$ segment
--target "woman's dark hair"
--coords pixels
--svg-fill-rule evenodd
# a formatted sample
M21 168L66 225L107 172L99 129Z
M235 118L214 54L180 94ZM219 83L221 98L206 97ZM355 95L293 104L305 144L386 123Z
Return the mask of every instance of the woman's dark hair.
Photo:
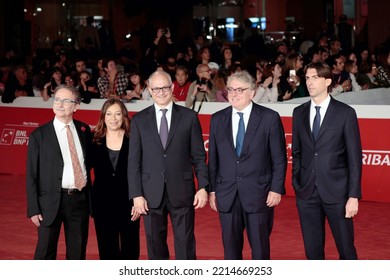
M113 98L111 98L106 101L103 105L101 110L98 122L94 130L93 142L98 144L102 144L102 138L106 136L107 128L105 122L105 116L107 112L108 108L109 108L115 104L119 105L123 118L123 120L121 128L123 129L126 136L129 137L130 131L130 120L127 108L121 100Z

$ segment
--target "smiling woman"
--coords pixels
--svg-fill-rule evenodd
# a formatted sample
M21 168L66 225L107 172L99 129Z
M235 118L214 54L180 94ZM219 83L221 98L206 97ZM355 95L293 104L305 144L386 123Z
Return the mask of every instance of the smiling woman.
M127 165L127 159L129 148L130 120L128 115L128 111L122 101L113 98L108 100L104 103L100 112L100 117L95 129L94 138L92 149L91 167L93 168L95 176L91 193L92 211L94 214L94 221L98 245L100 259L109 259L113 260L126 259L138 259L140 247L139 240L139 214L134 212L133 201L128 199Z

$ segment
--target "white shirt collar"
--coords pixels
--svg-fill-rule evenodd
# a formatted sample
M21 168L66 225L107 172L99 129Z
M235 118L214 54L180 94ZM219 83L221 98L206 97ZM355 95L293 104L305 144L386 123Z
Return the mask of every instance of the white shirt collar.
M166 107L162 107L158 106L155 102L154 105L156 114L156 116L158 112L162 109L166 109L169 111L167 112L172 112L173 104L172 100Z
M245 114L243 115L249 116L251 112L253 105L253 104L251 101L250 104L241 111L239 111L233 107L232 108L232 113L233 115L237 113L237 112L241 112Z

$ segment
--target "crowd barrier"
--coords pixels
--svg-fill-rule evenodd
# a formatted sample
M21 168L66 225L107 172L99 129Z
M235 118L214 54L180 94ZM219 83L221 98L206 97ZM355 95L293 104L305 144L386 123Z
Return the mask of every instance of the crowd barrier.
M390 202L390 89L378 89L352 93L345 93L335 97L337 99L347 103L354 107L358 116L363 149L363 176L362 180L363 200L369 201ZM23 175L26 171L26 159L29 134L37 127L53 119L52 100L45 102L39 97L19 97L11 104L0 104L0 173L7 174ZM308 98L301 98L286 102L263 105L279 112L284 126L286 139L286 150L289 165L287 170L286 183L287 195L295 195L291 186L291 149L292 115L293 109ZM97 122L100 109L105 100L92 100L91 104L81 104L81 108L75 113L75 118L86 122L93 128ZM199 117L202 126L205 149L208 150L209 125L211 114L226 107L227 103L206 103L202 105ZM150 101L139 101L132 103L125 103L131 115L151 105Z

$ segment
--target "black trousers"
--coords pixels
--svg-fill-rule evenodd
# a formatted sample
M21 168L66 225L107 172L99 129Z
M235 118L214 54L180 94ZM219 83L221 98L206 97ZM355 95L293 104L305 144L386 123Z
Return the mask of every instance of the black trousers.
M195 212L194 207L183 207L175 208L169 203L167 195L165 193L162 204L158 208L150 209L147 215L143 216L147 243L148 257L151 260L166 260L170 258L167 242L168 224L168 215L170 216L174 237L175 259L180 260L192 260L196 259L196 245L194 232Z
M327 219L334 238L340 259L357 260L357 255L354 243L354 230L352 218L345 218L345 208L346 200L344 203L332 204L327 204L322 201L316 188L315 189L312 195L309 199L305 200L297 198L296 203L298 210L305 249L307 259L314 260L321 260L325 259L325 253L324 249L325 245L325 219Z
M242 260L243 258L242 253L244 241L244 235L242 234L246 228L248 240L250 244L252 252L252 260L266 260L270 259L270 235L272 230L274 217L274 209L272 208L265 212L247 213L242 209L241 202L237 194L232 207L232 209L228 212L219 212L220 221L222 229L222 236L224 251L224 258L227 260Z
M58 213L53 223L49 226L39 226L37 230L38 232L38 241L35 252L34 259L43 260L56 259L58 243L62 224L64 225L65 240L66 246L66 259L71 260L82 260L86 258L86 249L88 237L89 223L89 205L88 198L85 191L73 194L61 193L61 200Z
M123 213L119 213L115 216L113 212L110 218L109 215L99 216L95 215L94 220L97 239L100 259L105 260L138 260L140 252L140 238L139 234L140 220L135 221L131 221L131 215L123 215Z

